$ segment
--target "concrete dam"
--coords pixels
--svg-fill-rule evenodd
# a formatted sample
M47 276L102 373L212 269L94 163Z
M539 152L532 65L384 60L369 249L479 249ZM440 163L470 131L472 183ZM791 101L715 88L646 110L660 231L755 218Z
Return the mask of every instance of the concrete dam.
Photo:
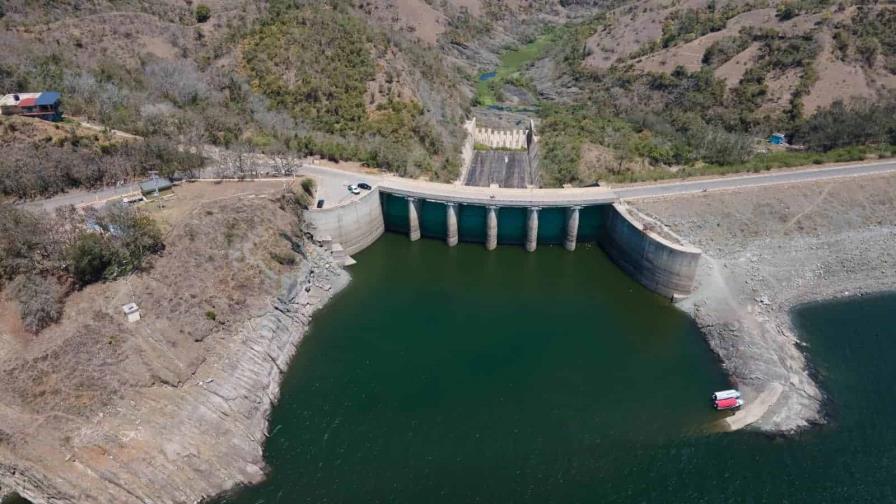
M685 244L682 240L622 203L607 188L521 189L472 187L424 182L394 177L386 179L356 200L343 205L325 209L311 209L305 212L306 226L316 239L330 244L336 255L351 256L369 246L386 231L406 234L411 241L425 237L442 240L450 247L462 242L481 243L490 251L500 245L522 246L532 253L541 245L561 245L573 252L578 243L598 243L621 269L650 289L664 296L674 298L686 296L692 292L701 250Z

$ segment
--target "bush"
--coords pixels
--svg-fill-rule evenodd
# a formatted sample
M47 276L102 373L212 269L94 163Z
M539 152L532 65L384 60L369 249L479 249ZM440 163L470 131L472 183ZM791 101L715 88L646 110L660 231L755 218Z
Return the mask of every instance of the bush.
M195 13L195 18L198 23L203 23L207 22L210 18L211 14L211 10L207 5L203 4L199 4L196 8Z
M13 286L11 292L19 304L20 316L26 329L32 333L36 333L59 320L63 312L63 301L65 294L65 288L54 278L31 274L19 278Z
M712 68L716 68L727 62L736 55L745 50L750 44L750 38L743 36L728 36L716 41L708 47L704 53L702 60L702 64Z
M103 279L110 279L119 277L141 268L147 255L159 252L164 248L160 229L150 217L122 204L106 205L103 210L88 217L88 221L92 220L98 231L83 231L66 251L70 273L81 286L96 282Z
M113 253L104 241L103 237L96 233L85 232L81 234L74 244L69 247L66 254L69 265L69 272L76 281L82 286L90 284L101 280L112 263Z
M54 238L47 225L44 218L25 210L9 205L0 205L0 288L4 282L12 279L19 275L34 272L43 269L49 263L55 262Z
M205 315L207 319L212 321L216 321L217 317L217 316L216 312L212 310L207 310L209 311L206 311Z
M795 143L805 144L811 150L824 152L839 148L858 145L881 144L896 141L896 101L876 102L859 100L846 104L838 100L827 109L819 111L797 128L794 135Z
M314 179L310 178L304 178L301 183L301 187L306 194L313 197L316 187L316 183Z

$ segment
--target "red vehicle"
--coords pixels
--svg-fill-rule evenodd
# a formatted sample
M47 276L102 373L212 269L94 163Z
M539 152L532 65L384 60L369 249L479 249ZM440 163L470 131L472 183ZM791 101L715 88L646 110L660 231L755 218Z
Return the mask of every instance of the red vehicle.
M734 398L723 399L714 401L714 405L715 409L720 410L736 409L743 405L744 401L742 399Z

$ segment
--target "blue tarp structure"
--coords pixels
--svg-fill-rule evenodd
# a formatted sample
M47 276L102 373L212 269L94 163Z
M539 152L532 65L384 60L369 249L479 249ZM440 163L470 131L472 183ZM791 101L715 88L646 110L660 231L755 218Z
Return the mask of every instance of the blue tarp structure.
M56 104L60 101L61 95L57 92L41 92L35 100L35 104L39 106L51 106Z

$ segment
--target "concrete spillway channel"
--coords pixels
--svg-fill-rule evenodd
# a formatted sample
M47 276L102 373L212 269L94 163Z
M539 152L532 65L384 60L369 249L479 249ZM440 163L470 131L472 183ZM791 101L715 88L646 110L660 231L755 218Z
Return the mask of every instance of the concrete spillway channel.
M611 259L634 278L652 290L669 297L685 296L692 291L701 250L685 245L681 240L631 209L617 202L612 192L604 188L554 189L513 189L472 187L420 182L395 178L343 205L330 208L308 210L305 214L306 224L316 239L326 242L350 264L351 257L373 243L385 231L404 233L412 242L425 237L444 240L449 247L462 242L482 243L490 251L500 245L518 245L533 253L540 244L561 246L573 252L579 243L595 243L600 245Z

